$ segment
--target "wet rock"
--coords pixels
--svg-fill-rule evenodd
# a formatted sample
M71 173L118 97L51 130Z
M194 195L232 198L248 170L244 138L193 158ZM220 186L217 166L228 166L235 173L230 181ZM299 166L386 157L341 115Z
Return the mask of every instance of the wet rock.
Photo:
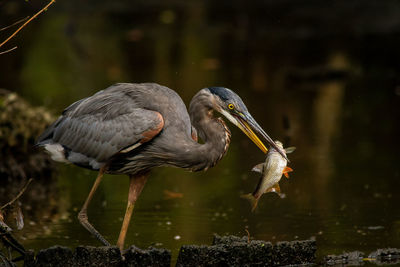
M200 246L190 245L182 246L177 261L177 266L266 266L274 266L296 264L312 264L315 260L316 244L314 240L284 242L280 242L273 246L270 242L256 240L248 241L247 237L239 238L241 237L229 236L225 237L215 236L213 241L213 245L209 246Z
M396 264L400 263L400 249L396 248L387 248L385 249L379 249L371 253L368 257L370 259L376 259L376 262L380 263L391 264Z
M208 266L227 265L229 261L228 256L228 252L220 246L205 246L189 245L185 245L180 248L176 266Z
M370 262L374 263L378 265L396 265L400 263L400 249L394 248L389 248L385 249L379 249L371 253L366 258L364 253L357 251L346 253L339 255L331 255L325 256L322 263L320 263L324 265L335 266L352 265L353 266L362 265L366 262Z
M239 242L240 243L245 243L249 241L248 238L249 237L240 237L231 235L227 236L220 236L216 234L215 233L213 240L212 245L229 244L235 243Z
M24 266L33 266L35 262L35 254L34 250L30 249L25 252L24 262Z
M176 266L298 266L315 265L316 242L312 240L279 242L273 245L269 242L257 240L250 240L246 237L228 236L223 237L215 235L211 246L199 245L186 245L181 247L177 261ZM69 248L58 246L53 247L39 251L35 258L33 251L27 251L25 258L24 266L59 266L63 267L76 266L111 266L125 267L132 266L170 266L171 260L171 255L170 251L163 249L151 248L143 250L133 246L124 251L122 255L117 247L97 247L83 246L77 247L74 251ZM394 265L400 263L400 249L394 248L378 249L365 258L363 252L357 251L345 253L338 255L328 255L318 264L327 266L362 265L366 262Z
M301 264L306 264L315 262L316 244L316 240L305 240L301 241L279 242L273 246L273 258L274 260L272 264L282 266L282 265Z
M328 255L324 257L323 264L330 265L340 265L345 264L358 265L362 264L362 263L364 256L364 252L355 251L354 252L344 253L340 255Z
M35 262L31 265L26 265L24 266L46 267L65 267L74 266L74 261L73 252L70 248L59 246L54 246L47 249L41 250L37 254Z
M115 246L109 247L96 247L84 246L80 246L76 248L74 255L74 265L77 266L88 266L88 265L100 267L115 266L121 266L122 260L121 254L119 248Z
M170 251L163 249L150 248L147 250L143 250L138 248L132 245L129 249L125 250L123 255L125 259L124 266L170 266L171 259L171 255Z
M55 246L47 249L41 250L37 253L36 258L34 258L33 254L28 254L25 258L25 262L24 266L29 267L55 266L66 267L79 266L112 267L145 266L170 266L171 258L171 254L169 250L150 248L147 250L143 250L133 246L124 251L123 258L118 247L114 246L108 247L101 247L81 246L77 247L74 251L67 247Z
M234 245L230 245L226 244L210 246L198 246L192 245L182 246L177 261L177 266L245 266L261 264L265 264L270 265L272 257L272 244L267 245L262 243L258 244L258 246L254 244L250 245L243 243L238 243Z

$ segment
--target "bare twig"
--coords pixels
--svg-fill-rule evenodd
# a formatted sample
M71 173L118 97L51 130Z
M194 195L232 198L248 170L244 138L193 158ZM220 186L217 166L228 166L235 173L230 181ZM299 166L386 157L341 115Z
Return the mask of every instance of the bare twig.
M15 22L12 24L2 28L0 28L0 31L3 31L12 27L27 20L28 18L29 20L29 16L28 16L24 18L19 20L16 22Z
M26 183L19 193L18 193L16 197L15 197L10 201L1 207L0 206L0 210L2 210L11 205L17 200L18 200L25 191L26 190L28 186L33 180L31 177Z
M0 52L0 55L8 53L18 48L17 47L17 46L14 47L5 51Z
M55 0L51 0L47 5L30 18L22 25L12 34L4 41L0 44L0 48L1 47L11 39L22 29L29 23L34 19L40 14L44 11L51 5L55 2Z

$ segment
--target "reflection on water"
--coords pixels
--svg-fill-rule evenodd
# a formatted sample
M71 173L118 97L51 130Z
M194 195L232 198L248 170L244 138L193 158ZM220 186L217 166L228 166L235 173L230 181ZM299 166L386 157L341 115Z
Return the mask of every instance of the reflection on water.
M324 17L326 9L311 5L306 16L303 10L279 9L279 5L241 6L198 3L166 5L138 3L139 8L132 8L130 3L100 4L95 6L59 2L27 31L20 34L18 51L0 57L10 63L0 66L1 72L10 74L0 77L1 86L14 89L34 103L43 104L59 112L70 103L118 81L153 81L176 89L186 103L201 88L213 85L230 87L241 95L253 115L271 136L297 148L290 156L293 173L289 180L283 179L280 187L287 197L282 199L272 193L261 197L257 213L251 213L248 203L238 196L253 190L259 177L250 171L254 165L264 160L262 153L239 131L231 126L233 136L228 155L214 168L202 173L189 173L178 169L166 168L155 169L137 204L126 243L144 247L151 245L165 247L176 253L182 244L210 244L213 233L244 235L246 227L254 238L275 241L315 237L321 254L355 250L370 251L380 247L400 247L399 168L398 138L400 131L399 29L396 25L384 22L393 13L375 13L373 24L363 20L371 8L367 5L350 27ZM97 174L77 167L59 165L58 193L53 202L60 208L48 215L30 218L26 216L26 227L19 235L27 248L40 249L56 244L73 247L81 244L100 245L78 222L76 217ZM122 176L106 176L89 208L89 219L112 243L116 242L125 208L128 179ZM11 19L27 11L17 5L6 15ZM184 198L164 199L164 190L182 193ZM274 18L253 16L262 12L276 14ZM315 23L307 24L307 16L322 23L315 29ZM283 10L291 10L291 18ZM333 28L330 23L342 28Z

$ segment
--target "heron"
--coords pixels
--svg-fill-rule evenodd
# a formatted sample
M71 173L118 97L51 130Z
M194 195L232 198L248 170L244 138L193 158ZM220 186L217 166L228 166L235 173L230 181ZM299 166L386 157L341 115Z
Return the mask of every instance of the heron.
M117 244L122 251L135 204L145 185L151 169L161 166L169 166L178 167L191 171L205 170L216 165L226 153L230 143L231 132L222 118L214 116L214 111L218 112L243 131L265 154L268 150L260 138L261 137L285 157L286 155L265 132L254 119L239 96L230 89L222 87L210 87L202 89L192 98L188 110L179 95L173 89L154 83L118 83L98 92L91 96L77 101L66 108L54 123L49 126L38 138L37 145L44 147L54 161L74 164L89 169L98 171L97 177L78 215L81 224L105 246L111 245L90 223L87 214L88 206L100 183L104 174L126 174L129 178L128 201ZM198 142L199 137L203 142Z

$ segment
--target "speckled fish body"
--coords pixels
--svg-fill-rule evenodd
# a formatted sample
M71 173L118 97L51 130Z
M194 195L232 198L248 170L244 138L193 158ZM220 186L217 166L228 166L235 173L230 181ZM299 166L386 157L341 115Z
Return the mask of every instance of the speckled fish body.
M281 178L284 170L287 164L287 160L282 157L273 147L269 152L263 165L262 174L261 178L255 190L252 194L255 198L260 198L262 194L269 192L274 191L274 186L278 185ZM278 142L277 143L278 146Z
M241 197L248 199L252 204L252 211L254 211L260 198L264 193L273 192L278 193L281 197L279 183L283 174L288 178L288 172L293 170L287 166L287 161L278 151L271 147L266 157L265 162L257 165L253 168L253 171L258 172L262 174L260 178L259 182L254 192ZM283 145L280 141L275 141L276 145L280 148L287 153L291 153L295 149L294 147L283 149Z

